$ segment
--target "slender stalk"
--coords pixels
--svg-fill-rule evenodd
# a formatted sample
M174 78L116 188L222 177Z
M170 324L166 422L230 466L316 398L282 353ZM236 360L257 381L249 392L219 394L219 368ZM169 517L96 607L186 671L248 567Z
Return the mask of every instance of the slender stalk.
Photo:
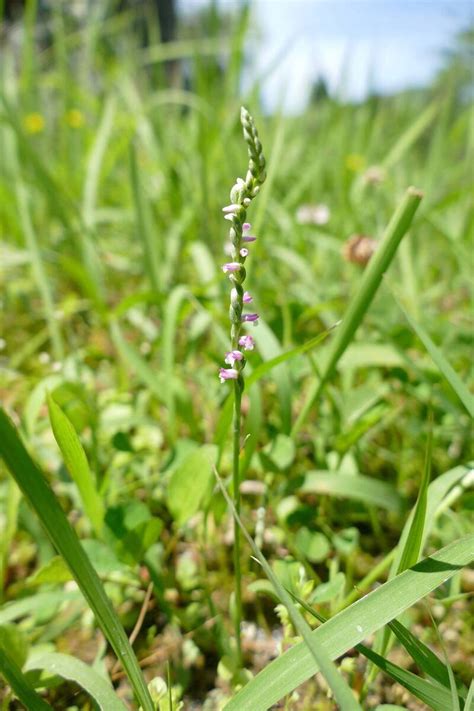
M223 208L225 219L230 221L228 252L233 260L221 268L227 274L232 285L230 296L230 351L225 354L225 362L231 368L220 368L219 377L222 383L228 380L234 380L233 429L233 462L232 466L234 498L233 502L236 510L240 514L240 478L241 400L245 384L243 373L246 361L245 352L254 349L254 342L251 336L242 334L242 322L250 322L256 325L258 320L258 313L243 314L245 306L253 301L251 295L242 288L246 277L245 262L250 250L247 246L257 239L248 233L252 226L246 220L247 210L253 200L260 191L260 187L266 177L263 151L253 119L244 107L241 108L241 120L244 139L247 143L249 160L248 168L245 180L239 177L230 192L231 204ZM242 653L240 632L242 617L242 580L240 563L241 543L239 523L234 520L234 547L233 551L235 584L234 620L236 641L237 664L240 668L242 664Z
M236 511L240 516L241 505L240 482L240 450L241 428L241 408L242 390L237 380L234 386L233 438L233 500ZM235 605L234 616L237 656L237 663L240 668L242 664L241 630L242 614L242 586L240 561L241 541L241 536L240 527L236 518L234 518L234 544L233 551L235 583Z

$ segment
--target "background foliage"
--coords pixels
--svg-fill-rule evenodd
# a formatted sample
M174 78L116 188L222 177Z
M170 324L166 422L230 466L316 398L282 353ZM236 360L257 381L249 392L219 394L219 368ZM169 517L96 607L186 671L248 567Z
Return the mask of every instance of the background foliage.
M231 520L215 482L214 464L225 482L230 472L227 387L219 385L217 372L227 341L227 286L220 270L226 231L221 214L230 187L246 165L239 120L246 37L252 17L245 5L231 18L213 8L180 22L177 38L162 44L154 10L145 22L136 8L116 13L108 3L96 3L88 17L77 16L60 2L39 16L34 1L4 35L0 122L3 170L0 179L2 314L1 388L3 403L53 490L129 636L137 656L159 708L221 708L250 673L234 668L229 608L233 589ZM472 355L472 153L474 145L469 62L473 31L465 32L431 87L349 104L319 89L303 116L265 115L260 106L260 76L243 99L256 118L268 162L268 179L251 215L256 241L248 279L262 319L249 365L256 376L244 402L247 439L242 455L243 519L279 580L311 622L305 603L325 618L345 608L387 575L405 525L405 559L411 563L472 533L469 372ZM131 689L77 587L74 567L52 537L60 558L5 467L0 474L0 646L53 708L110 708L111 679L126 708L137 708ZM342 319L365 271L346 244L353 234L378 240L409 184L426 193L412 226L329 381L310 408L303 407L325 367L334 333L308 349L307 345ZM414 607L401 620L443 657L445 649L458 678L459 705L465 704L470 639L465 631L473 582L469 573L456 572L425 606ZM296 631L247 547L243 554L246 668L255 674L292 641ZM339 666L368 709L382 702L409 703L398 686L371 679L362 654L350 653ZM311 680L280 708L334 708L323 683ZM397 640L391 659L422 676L423 665L415 666ZM4 708L20 708L6 685L0 692ZM261 365L294 348L294 355L272 368ZM417 499L417 531L404 524ZM394 637L373 647L385 658ZM8 460L6 428L1 452L13 474L15 463ZM25 482L41 519L42 493L34 497ZM173 694L165 692L168 666Z

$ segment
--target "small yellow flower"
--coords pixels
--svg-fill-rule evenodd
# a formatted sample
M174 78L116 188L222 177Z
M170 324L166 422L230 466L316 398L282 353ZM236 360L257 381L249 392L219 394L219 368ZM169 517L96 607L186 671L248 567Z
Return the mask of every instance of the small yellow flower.
M85 121L84 115L80 110L76 109L70 109L66 112L66 116L65 116L67 124L72 128L80 128L84 125Z
M45 122L43 116L37 112L33 112L26 115L23 120L23 124L25 129L27 133L32 134L37 134L43 131L45 126Z
M352 172L357 172L361 170L365 165L365 159L363 155L357 154L348 154L345 159L345 164L347 169Z

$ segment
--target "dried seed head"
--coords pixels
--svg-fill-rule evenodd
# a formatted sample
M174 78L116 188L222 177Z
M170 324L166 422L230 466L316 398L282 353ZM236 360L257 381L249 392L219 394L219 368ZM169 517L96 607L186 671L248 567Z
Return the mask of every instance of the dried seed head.
M356 234L350 237L345 243L342 248L342 255L345 260L352 263L363 265L367 264L378 246L378 241L368 235Z

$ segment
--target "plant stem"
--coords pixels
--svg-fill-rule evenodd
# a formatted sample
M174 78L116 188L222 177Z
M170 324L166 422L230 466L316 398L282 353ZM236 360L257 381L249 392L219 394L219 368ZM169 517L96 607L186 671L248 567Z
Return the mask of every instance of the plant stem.
M237 512L240 516L241 501L240 490L240 447L241 425L241 405L242 391L240 383L237 380L234 384L233 438L233 491L234 505ZM242 611L242 593L240 560L241 540L240 528L237 519L234 518L234 545L233 549L235 582L235 607L234 616L237 657L237 663L240 668L242 664L241 631Z

